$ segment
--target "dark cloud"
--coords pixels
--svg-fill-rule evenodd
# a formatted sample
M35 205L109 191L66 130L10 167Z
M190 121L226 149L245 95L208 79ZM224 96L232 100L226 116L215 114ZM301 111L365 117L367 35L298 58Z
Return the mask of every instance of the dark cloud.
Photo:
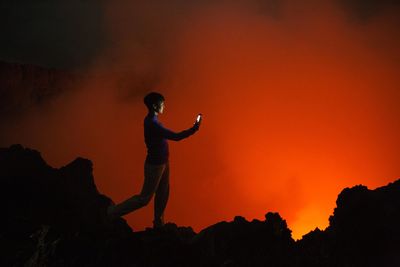
M35 64L48 67L69 68L84 66L90 63L106 50L104 48L114 47L121 43L136 44L138 54L151 53L156 65L160 65L167 54L164 50L168 43L174 36L175 30L188 21L193 10L214 4L233 5L238 4L247 6L256 10L261 14L278 18L284 16L284 6L291 4L286 0L259 0L247 1L243 0L229 1L222 0L218 1L201 0L189 1L174 0L170 1L153 0L145 1L126 1L122 0L110 2L90 0L80 0L58 1L42 0L32 1L26 0L6 1L2 0L0 4L0 59L8 61ZM365 20L377 15L384 9L394 6L400 6L400 0L333 0L349 12L349 17ZM105 12L109 12L110 6L128 7L127 12L115 23L124 24L115 27L120 28L130 28L124 31L126 36L119 35L115 40L115 35L109 27Z
M103 11L100 1L83 1L79 0L59 1L38 0L38 1L21 0L13 1L1 1L0 6L0 59L8 61L29 63L51 67L68 68L87 64L93 59L99 49L104 46L105 39L103 23Z
M378 15L384 10L388 8L395 7L400 7L400 0L336 0L340 5L348 11L351 17L358 19L362 21L365 21Z
M277 18L281 17L283 13L283 9L284 3L286 1L280 0L257 0L259 1L255 1L255 5L258 9L260 13L271 16L275 18Z

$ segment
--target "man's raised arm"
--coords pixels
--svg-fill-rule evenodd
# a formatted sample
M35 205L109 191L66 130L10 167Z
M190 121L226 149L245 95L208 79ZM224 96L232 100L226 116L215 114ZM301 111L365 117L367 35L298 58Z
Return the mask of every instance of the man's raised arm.
M180 132L174 132L164 127L161 123L158 122L154 124L154 126L156 129L164 138L175 141L179 141L192 135L199 129L199 125L200 124L196 123L190 128L186 130L184 130Z

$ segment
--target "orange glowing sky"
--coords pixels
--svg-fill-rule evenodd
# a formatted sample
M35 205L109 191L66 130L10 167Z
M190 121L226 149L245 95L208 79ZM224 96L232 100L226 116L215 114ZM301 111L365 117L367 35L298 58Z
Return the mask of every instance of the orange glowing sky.
M122 27L133 11L130 4L107 7L110 36L118 41L97 62L90 71L91 75L78 92L65 95L55 100L50 111L34 111L11 126L5 144L20 143L39 150L49 164L58 167L66 164L79 155L93 160L95 181L100 191L119 202L140 191L143 180L143 164L146 154L143 135L143 118L147 113L141 99L147 91L158 90L166 96L165 113L159 117L163 124L175 131L190 127L199 111L204 114L204 120L199 133L178 143L170 141L171 191L165 218L180 225L191 225L196 231L222 220L232 220L235 215L243 215L247 220L262 219L268 211L277 211L286 219L294 237L298 238L316 227L325 228L334 208L337 195L345 187L361 184L374 188L394 180L400 176L398 160L400 125L399 119L400 83L400 38L396 29L399 19L389 11L367 23L350 23L343 11L332 4L319 4L318 0L304 3L287 2L278 18L257 13L239 0L235 5L217 4L193 10L179 27L174 27L173 37L168 39L162 59L150 49L146 52L136 48L129 29ZM138 89L128 101L123 87L131 68L139 75L149 70L157 60L162 61L163 74L155 87ZM152 204L125 217L135 231L151 225L153 208ZM163 17L156 12L154 16L162 21ZM143 3L142 10L149 8Z

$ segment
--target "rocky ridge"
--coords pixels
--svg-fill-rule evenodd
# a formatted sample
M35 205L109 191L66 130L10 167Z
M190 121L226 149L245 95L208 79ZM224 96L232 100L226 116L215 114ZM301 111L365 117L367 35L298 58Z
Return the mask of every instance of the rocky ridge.
M0 266L205 266L400 266L400 179L373 191L361 185L345 189L339 194L334 214L329 218L330 226L324 231L317 229L307 234L300 241L294 241L285 220L277 213L267 212L264 221L257 220L249 221L240 216L235 217L233 221L216 223L197 233L189 227L180 227L171 223L160 229L149 229L137 232L133 231L122 218L111 222L107 220L105 210L112 200L97 190L92 173L92 164L90 160L78 158L62 168L57 169L50 166L43 160L39 152L17 145L13 145L7 148L0 148L0 197L4 212L0 223Z

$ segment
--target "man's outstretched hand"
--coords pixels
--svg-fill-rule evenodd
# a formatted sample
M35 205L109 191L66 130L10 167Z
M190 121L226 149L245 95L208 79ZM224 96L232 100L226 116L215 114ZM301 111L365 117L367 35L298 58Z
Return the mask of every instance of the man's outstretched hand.
M193 129L196 131L198 131L202 120L202 116L198 122L196 118L196 121L193 126Z
M196 121L192 128L196 131L200 130L199 129L200 123Z

